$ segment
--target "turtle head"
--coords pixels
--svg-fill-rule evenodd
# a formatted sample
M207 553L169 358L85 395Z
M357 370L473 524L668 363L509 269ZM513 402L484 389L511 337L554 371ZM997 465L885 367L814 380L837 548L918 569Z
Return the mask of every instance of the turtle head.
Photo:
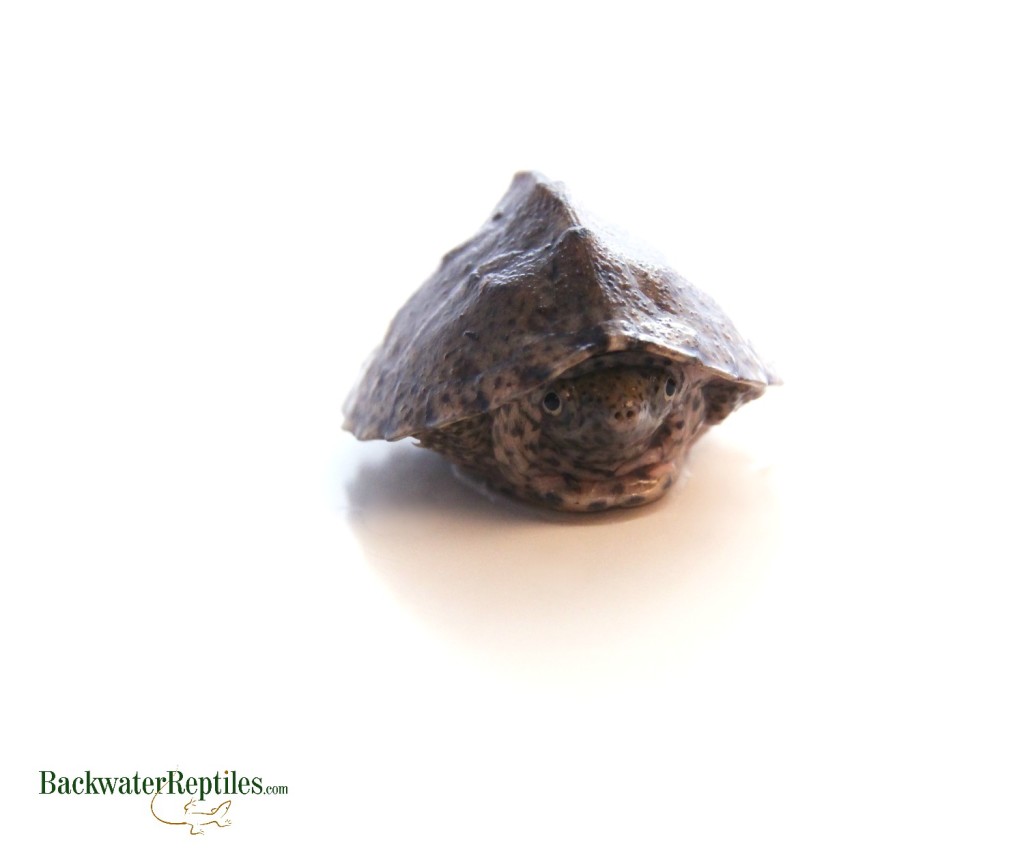
M504 488L519 495L563 510L596 511L611 507L637 505L658 498L676 479L679 459L701 430L704 410L701 382L683 363L641 352L620 352L592 358L501 407L494 414L491 428L494 462Z
M600 368L577 374L569 373L535 392L534 398L538 401L543 436L551 446L578 454L587 462L585 455L590 455L600 463L621 462L632 459L647 449L671 413L681 384L679 372L670 367L653 367L625 365Z

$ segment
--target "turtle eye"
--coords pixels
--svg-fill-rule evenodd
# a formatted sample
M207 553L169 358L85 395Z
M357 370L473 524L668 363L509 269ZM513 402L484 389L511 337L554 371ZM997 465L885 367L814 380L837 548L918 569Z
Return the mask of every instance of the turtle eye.
M666 380L664 388L665 393L667 397L672 397L676 392L677 388L677 384L675 379L670 377Z
M561 409L562 402L557 393L553 391L548 391L543 398L542 404L545 411L553 415L558 414Z

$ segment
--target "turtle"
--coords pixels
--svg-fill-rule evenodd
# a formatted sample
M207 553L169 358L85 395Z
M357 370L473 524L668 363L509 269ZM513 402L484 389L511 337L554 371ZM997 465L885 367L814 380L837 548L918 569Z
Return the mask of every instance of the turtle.
M771 366L761 360L713 300L671 269L660 256L583 211L563 186L536 172L518 172L509 189L477 234L445 255L437 269L398 312L344 404L344 428L361 440L412 438L500 492L563 511L592 512L643 505L659 498L674 483L691 445L708 429L779 381Z

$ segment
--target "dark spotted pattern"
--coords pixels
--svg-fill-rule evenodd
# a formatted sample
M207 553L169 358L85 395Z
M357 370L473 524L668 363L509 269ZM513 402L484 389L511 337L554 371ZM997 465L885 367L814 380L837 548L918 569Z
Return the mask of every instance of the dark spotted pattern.
M718 409L705 398L717 380L707 381L708 372L696 364L684 365L634 352L621 352L594 358L566 372L563 376L490 413L483 413L422 434L418 442L477 474L500 491L559 509L594 512L614 507L632 507L655 500L671 486L691 445L708 427L708 412ZM558 394L557 410L546 407L548 395Z
M671 485L690 446L704 430L706 371L697 365L683 365L658 358L650 365L642 352L613 353L584 362L557 379L493 411L424 433L419 441L486 479L494 488L563 510L592 511L639 505L656 499ZM557 411L546 406L550 393L559 395ZM665 387L670 380L676 384L675 390Z

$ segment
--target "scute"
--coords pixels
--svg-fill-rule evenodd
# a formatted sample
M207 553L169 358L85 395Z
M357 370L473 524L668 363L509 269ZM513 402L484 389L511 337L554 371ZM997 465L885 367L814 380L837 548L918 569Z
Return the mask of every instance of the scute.
M657 259L582 213L571 201L563 186L532 172L517 174L491 218L473 238L445 255L438 269L397 313L383 341L345 405L345 427L361 439L396 439L419 434L496 408L594 356L615 351L643 351L677 360L696 362L717 375L721 402L737 404L758 395L777 379L713 301Z

